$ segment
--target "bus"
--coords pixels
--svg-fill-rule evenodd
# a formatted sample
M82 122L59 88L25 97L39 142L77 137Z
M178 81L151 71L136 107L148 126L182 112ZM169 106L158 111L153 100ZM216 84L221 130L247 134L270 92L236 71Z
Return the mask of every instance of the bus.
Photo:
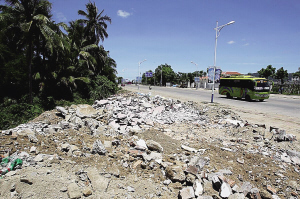
M255 100L264 101L262 100L268 99L270 95L271 87L270 83L268 79L249 76L237 75L239 76L224 77L220 79L219 92L220 95L225 95L228 97L226 98L231 98L236 97L241 99L244 98L248 101Z

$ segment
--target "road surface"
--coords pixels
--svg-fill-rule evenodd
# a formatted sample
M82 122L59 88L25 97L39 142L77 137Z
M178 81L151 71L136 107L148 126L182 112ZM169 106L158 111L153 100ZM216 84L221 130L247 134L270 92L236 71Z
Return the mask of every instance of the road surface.
M214 103L222 105L229 108L233 108L238 111L245 116L262 123L268 121L273 123L269 125L274 125L280 122L285 123L289 125L289 122L292 122L292 128L300 127L300 96L291 96L279 95L271 94L269 99L262 102L256 101L249 102L244 100L233 99L229 99L222 95L219 95L217 90L215 90L214 95ZM164 97L178 99L186 101L202 102L207 103L211 102L212 91L210 90L190 88L162 87L154 86L150 91L148 86L141 85L139 86L134 85L126 85L124 89L135 92L146 93L152 92L151 93L152 96L159 95Z

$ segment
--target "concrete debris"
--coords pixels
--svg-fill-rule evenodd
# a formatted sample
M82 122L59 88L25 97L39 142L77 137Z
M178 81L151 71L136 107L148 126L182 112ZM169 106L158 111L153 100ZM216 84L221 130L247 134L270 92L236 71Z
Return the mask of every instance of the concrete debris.
M105 155L107 151L104 146L100 140L96 140L93 145L92 153L96 153L100 155Z
M153 151L157 151L157 152L161 153L163 152L163 148L159 143L152 140L147 140L146 143L148 149Z
M183 171L181 166L177 166L173 165L175 166L168 166L166 169L166 177L167 177L173 181L174 182L184 182L186 178L184 171Z
M196 153L198 151L196 149L183 145L182 144L181 148L187 151Z
M280 149L277 144L284 144L286 140L293 144L297 140L295 136L275 127L270 127L269 133L265 124L250 124L228 109L197 104L193 102L187 102L139 93L138 96L131 94L96 101L92 106L83 104L66 107L57 106L55 110L50 113L46 112L37 119L26 124L22 124L12 129L1 131L3 147L9 146L5 155L1 155L1 185L0 196L6 198L43 198L46 194L50 198L187 198L209 199L214 198L227 198L231 199L250 198L295 198L299 197L300 189L298 176L300 172L300 152L295 148ZM18 165L12 172L7 169L11 166L5 157L10 157L12 161L18 158L23 159L23 166ZM49 186L53 186L52 191L47 191Z
M183 188L182 190L180 190L178 198L181 199L191 199L195 197L195 195L193 187L187 187Z
M230 186L227 182L223 182L220 189L220 195L222 198L226 198L230 196L232 193L231 187Z
M204 189L202 183L200 179L196 179L193 185L195 196L198 197L202 195L204 191Z

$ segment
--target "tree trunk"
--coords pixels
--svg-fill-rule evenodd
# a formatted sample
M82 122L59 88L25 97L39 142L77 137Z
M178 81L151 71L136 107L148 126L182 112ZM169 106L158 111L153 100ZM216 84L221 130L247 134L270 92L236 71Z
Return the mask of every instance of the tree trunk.
M33 44L31 40L31 37L30 40L29 45L28 52L29 50L27 58L28 60L27 59L28 67L28 71L29 87L29 103L31 104L33 103L32 88L32 65L31 67L32 61L32 53L33 55L32 48Z

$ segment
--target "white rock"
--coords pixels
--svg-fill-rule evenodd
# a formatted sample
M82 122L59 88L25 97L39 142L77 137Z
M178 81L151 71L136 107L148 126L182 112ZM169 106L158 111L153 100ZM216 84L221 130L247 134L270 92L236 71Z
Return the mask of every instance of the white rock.
M300 158L295 156L293 157L291 157L291 159L293 162L294 163L298 165L300 165Z
M36 153L36 149L38 149L34 146L33 145L30 149L30 153Z
M231 195L227 198L230 199L245 199L245 197L243 193L236 193Z
M61 113L63 113L61 114L65 116L68 115L68 112L64 107L58 106L57 105L56 110Z
M290 163L292 162L289 156L287 156L281 155L281 160L285 162Z
M169 179L165 180L163 183L164 185L168 185L173 182Z
M137 141L137 144L135 148L139 150L146 150L147 148L146 142L143 140L141 139Z
M196 149L183 145L182 144L181 148L190 152L195 152L196 154L197 150Z
M195 195L193 187L189 186L191 187L186 187L181 190L180 190L179 194L179 198L184 199L190 199L195 197Z
M127 190L130 192L135 192L135 189L133 187L129 186L128 185Z
M34 161L38 162L42 162L44 159L43 158L43 154L38 154L34 159Z
M196 198L197 197L198 197L203 194L204 189L203 188L201 181L198 179L196 179L193 186Z
M69 198L74 199L81 198L82 194L80 190L78 185L75 183L70 183L72 184L68 185L68 192Z
M229 184L225 182L223 182L221 186L220 195L222 198L226 198L230 196L232 193L232 192L231 188Z

